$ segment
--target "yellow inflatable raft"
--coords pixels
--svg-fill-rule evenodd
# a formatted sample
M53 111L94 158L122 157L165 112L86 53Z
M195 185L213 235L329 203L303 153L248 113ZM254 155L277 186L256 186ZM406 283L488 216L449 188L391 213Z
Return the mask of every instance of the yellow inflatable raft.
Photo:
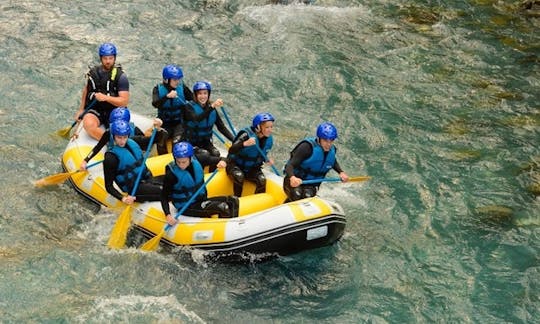
M319 197L311 198L284 204L285 195L282 189L283 178L265 170L267 184L266 193L254 194L254 184L247 182L240 198L239 218L200 218L181 215L178 219L179 223L168 230L162 238L162 242L174 246L189 246L229 256L248 253L284 255L332 244L342 236L346 222L343 210L338 204ZM113 208L126 206L105 191L102 165L98 164L84 172L74 173L70 179L71 184L79 193L98 204ZM133 228L143 233L146 237L150 238L161 232L167 223L159 201L154 202L135 203L132 213ZM70 140L62 157L63 168L68 172L76 171L84 158L96 143L80 126L76 131L79 135ZM233 195L232 183L224 170L220 170L207 186L209 197L221 195ZM173 160L172 154L148 157L146 165L155 177L164 174L165 165ZM141 130L151 128L151 119L132 113L130 118ZM102 160L105 151L101 151L90 163ZM177 211L171 206L171 213Z

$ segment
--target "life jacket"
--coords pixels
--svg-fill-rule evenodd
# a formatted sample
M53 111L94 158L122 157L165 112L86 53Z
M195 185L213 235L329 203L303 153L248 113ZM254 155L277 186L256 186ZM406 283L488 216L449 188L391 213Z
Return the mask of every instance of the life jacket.
M164 123L175 123L182 122L182 106L186 104L182 83L181 82L177 88L177 98L168 98L164 103L158 110L158 118L162 119ZM158 93L159 98L163 98L171 91L162 83L157 85Z
M250 137L254 137L256 140L256 144L251 146L243 147L238 153L234 154L230 154L229 156L240 169L244 172L248 172L254 168L260 167L265 161L264 157L260 153L256 146L259 146L260 142L259 139L250 127L247 127L243 129ZM267 155L273 145L273 137L271 134L266 140L264 147L260 149Z
M173 187L171 198L173 204L177 209L181 209L191 197L201 186L204 182L204 171L200 163L194 158L190 159L194 169L195 179L194 179L189 171L183 170L173 161L168 164L168 166L178 180ZM201 197L206 198L207 194L204 188L198 196ZM193 200L196 201L197 197Z
M211 141L212 134L212 130L217 118L217 112L213 108L208 117L198 122L194 121L185 121L186 140L194 146L202 145L206 144ZM197 103L191 100L188 104L193 107L194 112L198 115L204 114L204 109Z
M124 73L120 65L114 67L109 71L104 71L100 65L97 65L91 68L87 74L88 79L87 88L87 103L94 99L90 97L92 93L97 92L116 97L118 97L118 81L123 73ZM94 109L99 112L111 110L117 107L105 101L103 102L97 101L93 108Z
M141 177L141 179L149 178L150 174L145 165L142 164L143 160L143 154L140 148L132 139L128 139L126 145L122 147L115 145L109 150L116 155L119 161L117 172L115 177L115 181L122 190L130 194L136 179L141 168L145 168Z
M311 156L303 161L298 168L294 168L294 175L304 180L324 178L334 165L336 160L336 150L333 144L325 158L325 153L321 145L317 142L315 137L311 137L303 140L297 146L304 142L306 142L310 144L312 148L312 152Z

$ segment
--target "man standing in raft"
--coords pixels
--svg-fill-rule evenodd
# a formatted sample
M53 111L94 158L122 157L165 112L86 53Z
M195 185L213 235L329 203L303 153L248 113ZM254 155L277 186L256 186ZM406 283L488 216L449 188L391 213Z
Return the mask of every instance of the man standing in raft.
M331 122L323 122L317 127L316 136L304 139L295 147L291 153L289 161L286 163L284 172L285 174L283 185L284 190L288 197L286 202L294 201L315 196L321 183L310 185L302 185L302 180L323 179L332 168L336 171L343 182L347 182L349 178L347 174L341 168L336 158L336 148L333 143L338 136L336 127Z
M128 106L129 98L129 82L127 77L120 66L115 66L117 51L115 45L111 43L105 43L100 46L98 51L101 64L91 68L87 74L87 81L85 86L82 91L81 103L75 117L76 121L82 120L83 126L87 133L97 141L102 137L104 130L98 126L102 124L106 125L109 121L109 114L115 107Z

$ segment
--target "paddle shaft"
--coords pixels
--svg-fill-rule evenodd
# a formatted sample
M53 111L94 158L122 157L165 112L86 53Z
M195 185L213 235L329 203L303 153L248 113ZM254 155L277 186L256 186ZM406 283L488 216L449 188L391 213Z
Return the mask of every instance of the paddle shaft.
M224 144L226 143L225 140L219 133L214 130L212 130L213 134Z
M36 181L35 184L37 187L41 187L49 185L55 185L63 183L65 181L71 176L77 173L87 171L87 170L74 170L76 171L66 172L60 173L49 176L46 177ZM85 168L87 169L104 161L98 161L86 166L88 167Z
M86 168L87 169L99 164L103 162L105 160L99 160L101 161L97 161L87 165ZM80 169L79 171L81 171ZM77 170L76 172L78 172Z
M229 125L232 131L234 136L236 136L237 135L235 130L232 124L224 107L221 107L222 109L223 114ZM262 150L257 143L255 145L258 151L266 162L269 162L269 160L265 153ZM271 165L272 169L273 170L275 174L279 176L280 174L279 172L274 165Z
M90 109L94 106L97 101L96 99L93 99L87 106L84 110L82 114L76 118L78 119L74 121L71 125L70 130L79 122Z
M230 128L232 133L233 133L233 136L236 136L237 134L235 129L231 121L225 108L222 105L221 110Z
M320 179L316 179L304 180L302 182L303 185L314 184L318 184L322 182L342 182L341 178L324 178ZM360 176L356 177L353 177L349 178L349 182L356 182L369 180L371 178L368 176Z
M259 146L258 143L255 143L255 147L256 147L258 151L266 162L269 162L269 160L267 156L264 152ZM271 167L273 171L276 175L280 176L280 174L276 167L272 164Z
M149 156L152 145L157 132L157 128L154 128L150 139L148 145L147 149L144 156L141 169L138 174L133 189L132 187L131 196L135 195L139 185L142 174L146 168L145 164L148 157Z

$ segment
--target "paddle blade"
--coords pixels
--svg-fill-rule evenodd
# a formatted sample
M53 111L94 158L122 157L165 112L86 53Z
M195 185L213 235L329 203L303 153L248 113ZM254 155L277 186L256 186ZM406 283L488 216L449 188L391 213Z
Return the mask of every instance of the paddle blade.
M369 176L356 176L358 177L353 177L349 178L348 182L358 182L370 180L372 178Z
M72 173L67 172L65 173L61 173L45 177L34 182L35 187L40 187L52 185L57 185L62 183L66 181L72 174Z
M141 250L149 252L156 251L159 245L161 239L165 233L165 229L163 229L160 233L153 238L149 240L140 247Z
M56 132L57 135L67 139L68 137L69 139L70 132L72 128L72 126L68 126L68 127L61 129L57 131Z
M107 244L111 248L119 249L124 247L127 237L127 233L130 225L131 219L131 207L132 206L128 205L119 216L115 225L112 230L111 235Z

